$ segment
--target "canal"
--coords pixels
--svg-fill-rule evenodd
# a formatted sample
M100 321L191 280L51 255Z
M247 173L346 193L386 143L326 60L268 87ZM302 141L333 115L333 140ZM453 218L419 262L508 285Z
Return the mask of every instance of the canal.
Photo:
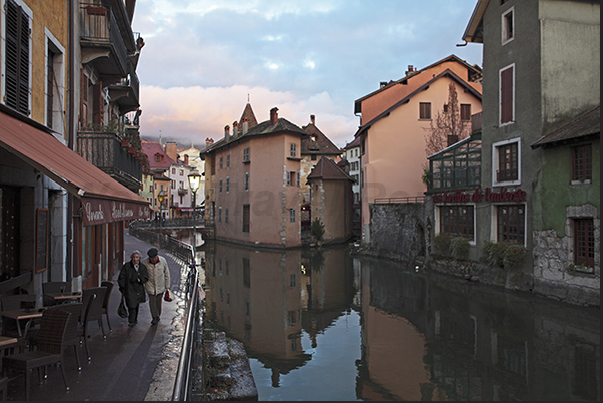
M390 261L352 256L346 247L288 251L260 250L216 242L204 246L207 313L205 319L245 345L260 400L341 400L345 401L366 400L454 400L485 401L508 400L600 400L600 309L576 307L541 298L516 294L423 271Z

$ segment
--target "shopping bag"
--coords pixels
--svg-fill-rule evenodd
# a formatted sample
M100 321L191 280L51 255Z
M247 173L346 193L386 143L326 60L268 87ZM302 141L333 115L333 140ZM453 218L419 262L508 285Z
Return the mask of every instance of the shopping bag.
M166 290L164 296L164 300L171 303L172 299L170 295L169 290Z
M122 296L120 304L118 308L118 315L122 318L127 318L128 316L128 311L125 302L125 298L123 294L122 295Z

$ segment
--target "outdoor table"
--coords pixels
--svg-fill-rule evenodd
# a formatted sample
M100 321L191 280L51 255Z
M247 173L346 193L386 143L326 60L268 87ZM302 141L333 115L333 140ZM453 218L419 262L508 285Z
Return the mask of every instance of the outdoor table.
M41 318L44 308L40 308L36 309L21 309L5 311L1 311L0 314L4 317L11 318L16 320L19 337L23 337L20 321L25 320L29 321L37 318Z
M0 348L4 347L4 346L13 344L14 343L18 342L18 339L13 337L5 336L0 336Z
M52 298L58 302L65 302L71 300L76 300L81 299L83 293L79 292L71 292L69 293L45 293L44 295L48 297Z

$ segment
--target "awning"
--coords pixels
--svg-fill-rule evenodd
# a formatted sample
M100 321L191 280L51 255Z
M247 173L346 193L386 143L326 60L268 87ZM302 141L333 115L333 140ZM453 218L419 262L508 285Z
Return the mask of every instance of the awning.
M0 110L0 146L40 171L58 183L62 187L82 201L82 217L85 226L126 220L141 219L150 218L149 202L122 185L113 178L101 170L59 141L42 126L35 122L29 124L14 117Z

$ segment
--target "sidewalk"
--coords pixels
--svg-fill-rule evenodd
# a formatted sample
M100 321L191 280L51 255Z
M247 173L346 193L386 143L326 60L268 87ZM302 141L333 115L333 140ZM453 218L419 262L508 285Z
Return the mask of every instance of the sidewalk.
M173 302L163 302L161 320L157 325L152 326L148 303L141 304L137 326L131 328L127 326L127 319L121 318L116 314L121 297L117 284L118 272L112 279L114 285L109 304L109 313L112 330L110 334L104 317L103 322L108 335L104 340L102 330L93 324L91 337L87 340L92 361L87 361L83 345L79 347L78 353L83 370L78 372L73 349L66 349L64 353L64 367L70 391L65 390L60 369L52 366L48 370L48 378L40 385L38 381L37 372L33 370L31 380L30 401L166 401L171 399L185 326L183 317L185 304L181 297L181 278L184 282L188 268L165 251L159 249L159 253L167 259L170 268ZM24 376L20 375L9 383L7 400L18 401L25 400ZM146 258L146 251L153 246L129 235L126 230L125 239L126 261L132 251L138 249Z

